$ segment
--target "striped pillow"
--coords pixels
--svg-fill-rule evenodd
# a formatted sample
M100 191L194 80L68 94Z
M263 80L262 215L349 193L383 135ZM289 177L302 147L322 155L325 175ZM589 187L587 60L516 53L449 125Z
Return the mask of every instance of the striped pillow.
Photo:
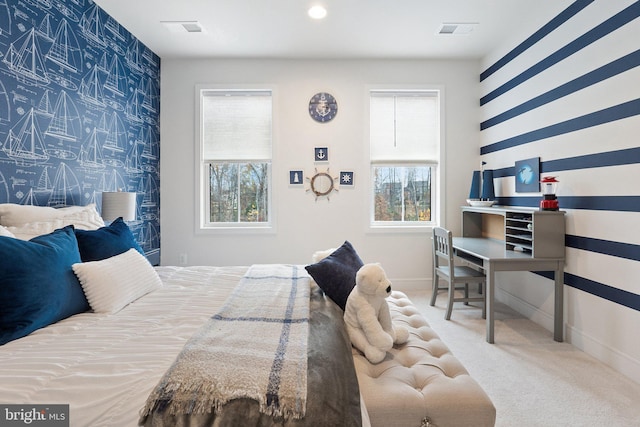
M81 285L89 303L94 312L112 314L118 312L127 305L148 293L161 287L162 283L157 273L145 257L135 249L130 249L123 253L103 260L72 264L72 268Z

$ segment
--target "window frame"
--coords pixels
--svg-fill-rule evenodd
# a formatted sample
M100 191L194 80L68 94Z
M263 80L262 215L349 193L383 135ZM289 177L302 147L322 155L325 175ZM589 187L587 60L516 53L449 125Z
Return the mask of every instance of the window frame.
M418 162L402 162L374 161L370 163L370 168L371 180L370 178L371 192L369 195L371 202L370 216L369 220L372 228L417 227L417 228L432 227L435 225L433 207L435 203L435 185L438 181L436 177L438 169L437 163L433 162L422 163ZM374 170L377 167L398 168L427 167L431 169L430 177L431 191L431 221L406 221L402 220L394 221L387 221L375 220L375 188L373 180L375 175Z
M445 196L443 179L444 175L445 142L444 135L445 118L444 101L444 87L440 85L371 85L366 88L366 113L365 129L368 158L367 159L369 176L367 182L368 187L366 194L368 210L367 215L367 232L395 233L402 232L409 232L430 233L433 227L438 225L445 214ZM396 160L389 159L381 160L371 160L371 130L370 126L371 110L371 97L373 92L404 93L437 92L437 122L439 127L437 131L439 140L438 147L438 153L435 159L427 159L418 161ZM432 168L431 175L431 221L375 221L375 212L374 167L380 166L393 167L404 167L427 166Z
M196 184L195 193L196 208L195 213L195 234L224 233L275 233L275 214L273 201L276 192L273 186L273 160L275 149L275 141L276 91L274 85L224 85L203 84L195 86L195 135L196 154L195 159ZM212 160L204 158L203 123L202 117L203 105L203 94L208 91L231 92L270 92L272 105L271 154L269 159L220 159ZM267 179L268 183L268 201L267 205L268 221L260 222L208 222L210 210L209 170L211 164L224 162L226 160L230 163L268 163Z

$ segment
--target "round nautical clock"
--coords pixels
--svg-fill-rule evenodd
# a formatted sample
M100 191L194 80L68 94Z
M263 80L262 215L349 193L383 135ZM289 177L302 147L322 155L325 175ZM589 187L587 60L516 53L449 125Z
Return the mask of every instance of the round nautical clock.
M331 121L336 116L338 109L336 99L331 94L322 92L314 95L309 102L309 114L316 122L325 123Z

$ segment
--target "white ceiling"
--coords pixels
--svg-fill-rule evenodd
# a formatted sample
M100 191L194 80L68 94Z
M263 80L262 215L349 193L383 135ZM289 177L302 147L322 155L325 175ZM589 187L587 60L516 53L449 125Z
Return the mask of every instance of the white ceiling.
M161 58L196 57L215 58L413 58L480 58L506 42L512 34L532 34L575 0L93 0ZM172 33L160 21L199 21L205 31L201 33ZM479 23L469 35L437 35L442 23ZM323 4L328 11L327 17L319 22L307 17L307 9L314 4Z

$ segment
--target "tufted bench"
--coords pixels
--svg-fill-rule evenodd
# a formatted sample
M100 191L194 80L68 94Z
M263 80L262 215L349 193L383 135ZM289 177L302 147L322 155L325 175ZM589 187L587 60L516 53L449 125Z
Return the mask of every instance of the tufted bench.
M408 342L389 351L386 358L381 363L373 365L357 350L353 349L353 355L361 393L370 417L372 427L421 427L432 426L443 427L494 426L496 417L495 407L486 393L452 354L405 294L395 290L388 299L391 315L394 323L409 328L410 337Z

